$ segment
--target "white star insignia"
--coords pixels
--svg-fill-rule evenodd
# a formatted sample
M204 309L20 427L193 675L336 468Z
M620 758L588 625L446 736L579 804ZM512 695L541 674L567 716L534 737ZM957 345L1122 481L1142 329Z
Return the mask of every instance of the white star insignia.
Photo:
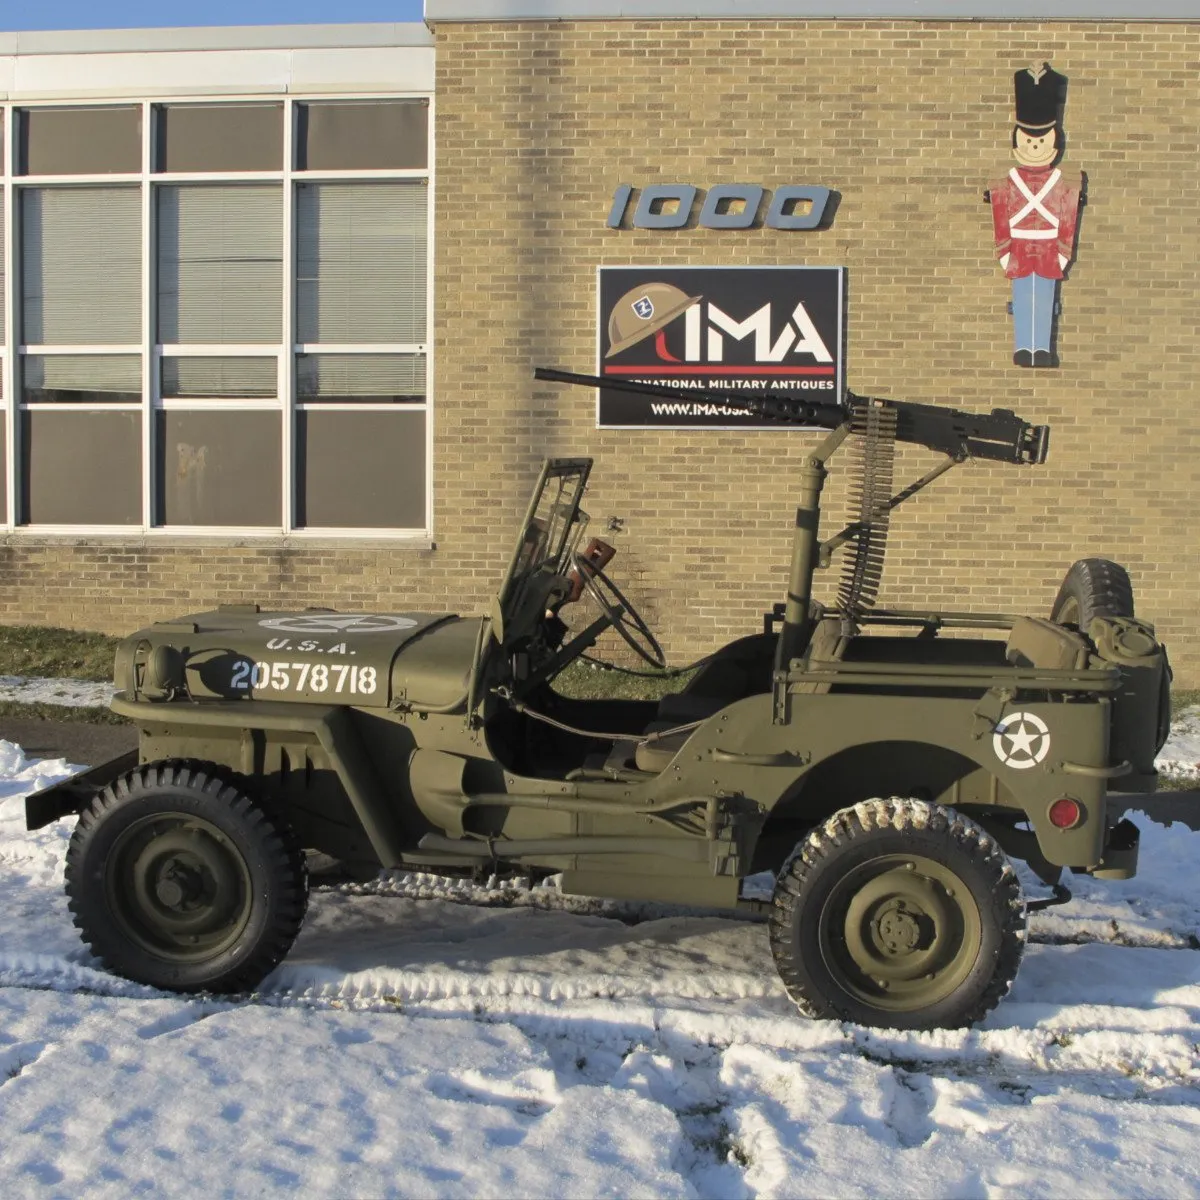
M1005 736L1011 743L1011 753L1015 754L1021 752L1033 757L1034 752L1033 747L1043 735L1036 731L1030 732L1025 723L1021 722L1017 730L1010 729L1005 731Z

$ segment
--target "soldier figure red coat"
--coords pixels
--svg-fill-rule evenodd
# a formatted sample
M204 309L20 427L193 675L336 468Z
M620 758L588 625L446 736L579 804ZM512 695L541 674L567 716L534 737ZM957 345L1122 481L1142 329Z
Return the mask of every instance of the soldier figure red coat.
M1050 279L1061 279L1073 252L1082 182L1081 172L1063 172L1060 168L1018 166L1011 169L1006 178L990 188L997 255L1009 279L1035 274Z
M1018 165L990 188L997 257L1012 285L1012 308L1014 327L1014 364L1039 367L1055 365L1051 345L1057 288L1073 252L1083 181L1080 172L1064 172L1056 165L1063 143L1059 124L1066 78L1044 65L1015 73L1016 122L1011 140Z

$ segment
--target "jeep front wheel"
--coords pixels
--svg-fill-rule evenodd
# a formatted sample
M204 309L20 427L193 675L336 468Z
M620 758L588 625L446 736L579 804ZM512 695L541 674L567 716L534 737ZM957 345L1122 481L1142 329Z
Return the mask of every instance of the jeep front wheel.
M84 940L107 967L136 982L176 991L236 992L251 989L284 958L300 929L307 903L307 880L303 858L286 827L217 769L189 763L165 762L144 766L113 782L83 811L69 844L65 877L69 906Z
M798 1007L808 1015L900 1029L958 1028L979 1021L1009 990L1024 949L1025 909L1018 877L998 844L977 824L953 810L917 800L891 799L864 802L834 814L801 843L778 875L769 927L772 951L786 990Z

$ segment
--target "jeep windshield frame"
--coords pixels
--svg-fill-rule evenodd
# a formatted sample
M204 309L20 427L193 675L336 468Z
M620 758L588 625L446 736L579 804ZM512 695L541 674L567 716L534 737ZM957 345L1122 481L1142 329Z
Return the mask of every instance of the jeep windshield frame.
M524 583L537 575L565 575L570 566L570 557L578 542L586 520L580 506L593 463L591 458L548 459L544 462L530 499L507 570L498 593L499 608L506 621L520 601Z

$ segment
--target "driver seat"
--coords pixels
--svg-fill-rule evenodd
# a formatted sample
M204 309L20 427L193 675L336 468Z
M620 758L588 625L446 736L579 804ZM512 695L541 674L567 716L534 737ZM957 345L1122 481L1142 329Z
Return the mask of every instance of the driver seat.
M658 703L657 718L648 724L644 732L650 734L672 729L680 725L706 719L725 707L729 701L722 697L679 693L666 696ZM634 752L634 761L639 770L657 774L667 767L694 733L696 729L688 728L657 741L638 743Z

